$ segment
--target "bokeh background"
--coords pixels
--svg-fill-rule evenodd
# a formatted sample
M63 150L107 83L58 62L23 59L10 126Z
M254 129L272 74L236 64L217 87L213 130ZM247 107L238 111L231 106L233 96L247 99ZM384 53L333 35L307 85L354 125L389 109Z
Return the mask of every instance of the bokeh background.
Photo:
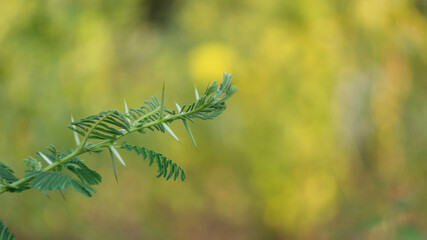
M337 0L333 1L229 0L210 1L182 0L71 1L67 0L28 1L24 0L2 0L0 4L0 159L9 164L22 176L24 168L22 160L52 143L59 147L74 145L71 131L67 129L70 113L79 118L113 108L123 110L123 97L132 107L138 107L153 94L160 95L162 84L166 83L166 103L172 108L175 101L182 104L194 101L194 85L202 91L208 83L222 78L222 72L232 72L239 91L228 103L228 109L214 121L199 121L192 128L200 149L195 151L181 124L171 126L182 141L182 146L165 133L131 136L128 141L159 151L186 168L188 179L184 182L170 182L155 178L155 170L132 154L123 153L128 167L119 167L119 184L115 182L107 153L83 157L89 165L105 177L94 198L87 198L74 191L66 191L66 202L54 191L49 199L37 191L0 195L0 217L20 239L423 239L427 238L427 2L423 0Z

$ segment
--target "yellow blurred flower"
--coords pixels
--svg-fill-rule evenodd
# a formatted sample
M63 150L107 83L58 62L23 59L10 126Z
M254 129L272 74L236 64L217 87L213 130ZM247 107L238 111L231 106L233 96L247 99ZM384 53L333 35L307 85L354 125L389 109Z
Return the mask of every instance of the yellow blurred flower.
M206 83L208 81L212 81L219 78L222 72L233 72L236 55L233 49L223 44L219 43L207 43L196 47L190 52L189 57L189 70L192 77L202 83Z

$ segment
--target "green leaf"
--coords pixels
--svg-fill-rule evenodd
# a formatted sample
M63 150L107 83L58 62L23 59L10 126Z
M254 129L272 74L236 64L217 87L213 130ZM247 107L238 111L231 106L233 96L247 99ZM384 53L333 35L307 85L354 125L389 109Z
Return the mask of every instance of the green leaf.
M4 226L1 220L0 221L0 240L14 240L16 239L14 235L14 234L9 233L9 231L8 227Z
M220 86L217 85L219 84L215 81L208 85L203 95L198 98L196 94L197 101L193 103L188 105L187 106L183 105L179 112L180 115L185 115L179 118L189 120L196 118L203 119L203 120L212 119L220 115L226 108L225 100L229 98L237 91L236 87L231 85L232 81L232 75L230 74L224 73L222 82Z
M175 181L181 173L181 180L184 181L186 176L184 169L180 166L172 161L161 154L154 151L146 148L128 144L126 141L123 141L121 145L122 147L129 151L134 151L137 155L142 156L144 160L149 159L149 167L154 163L155 159L157 164L158 169L158 173L157 177L164 177L167 181L173 176Z
M81 181L90 185L95 185L99 184L102 180L102 177L95 171L89 168L80 160L76 159L72 159L64 165L67 169L76 175Z
M32 171L26 170L26 177L34 177L30 183L31 187L35 189L39 189L42 193L48 190L52 191L53 190L65 190L69 186L73 187L77 191L81 193L86 196L91 197L93 193L97 193L94 189L87 184L83 182L61 173L55 172L50 172Z
M36 159L30 156L28 158L23 160L26 165L29 169L30 170L37 170L37 171L42 169L43 167L43 165Z
M116 110L111 110L102 112L97 115L90 116L75 122L71 122L72 126L68 127L72 130L83 136L83 143L82 147L85 147L88 139L113 140L124 135L127 132L129 132L130 124L126 116L122 113Z
M12 174L13 170L2 162L0 162L0 185L6 186L8 192L21 192L25 190L29 189L28 183L24 183L20 185L16 186L12 185L11 184L19 180L16 176Z
M0 162L0 167L4 168L10 172L13 173L15 172L8 166L2 162Z
M0 178L4 179L5 180L10 183L13 182L20 180L15 176L12 173L11 169L9 167L2 163L0 166Z

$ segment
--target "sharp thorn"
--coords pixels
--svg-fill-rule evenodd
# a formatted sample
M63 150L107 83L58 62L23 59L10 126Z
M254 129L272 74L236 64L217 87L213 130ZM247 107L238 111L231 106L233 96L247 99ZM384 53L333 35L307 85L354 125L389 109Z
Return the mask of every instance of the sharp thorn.
M129 114L129 111L126 100L124 99L123 98L124 102L124 106L126 115L127 114Z
M116 149L117 148L115 148L112 146L109 147L112 152L119 161L123 166L127 166L126 165L122 158Z
M181 143L179 139L178 138L170 128L167 124L163 123L162 124L162 125L171 136L180 143Z
M196 149L197 149L197 145L192 133L187 121L185 120L183 120L184 125L189 136L192 142Z
M50 165L54 164L52 162L52 161L41 152L38 152L39 155Z
M196 101L200 100L199 99L199 96L196 86L195 87L195 93Z
M178 111L178 113L181 113L181 107L177 104L179 103L175 103L176 107Z
M80 142L77 132L75 131L73 131L74 139L77 146L81 145L80 144ZM71 122L74 122L73 116L71 114ZM74 130L76 130L76 128L73 124L72 127Z

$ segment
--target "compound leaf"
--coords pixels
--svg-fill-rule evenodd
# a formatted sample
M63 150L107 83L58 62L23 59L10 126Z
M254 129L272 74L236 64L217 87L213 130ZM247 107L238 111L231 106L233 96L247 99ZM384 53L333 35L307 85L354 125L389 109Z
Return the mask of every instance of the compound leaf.
M42 193L48 190L52 191L53 190L65 190L70 185L77 191L81 193L86 196L91 197L96 191L91 187L87 184L83 182L61 173L57 172L50 172L32 171L26 170L26 177L34 177L30 183L31 187L35 189L39 189Z
M14 235L14 234L9 233L9 231L8 227L4 226L1 220L0 221L0 240L14 240L16 239Z
M73 159L68 162L65 165L66 168L73 173L83 182L90 185L95 185L99 184L102 180L102 178L100 174L86 166L81 160L75 159Z
M144 160L149 159L149 166L156 162L158 169L157 171L158 173L157 177L163 177L168 181L172 176L176 180L180 174L181 180L184 181L186 177L184 169L176 163L159 153L144 147L137 146L128 144L126 141L123 141L121 145L122 147L129 151L133 151L143 158Z

